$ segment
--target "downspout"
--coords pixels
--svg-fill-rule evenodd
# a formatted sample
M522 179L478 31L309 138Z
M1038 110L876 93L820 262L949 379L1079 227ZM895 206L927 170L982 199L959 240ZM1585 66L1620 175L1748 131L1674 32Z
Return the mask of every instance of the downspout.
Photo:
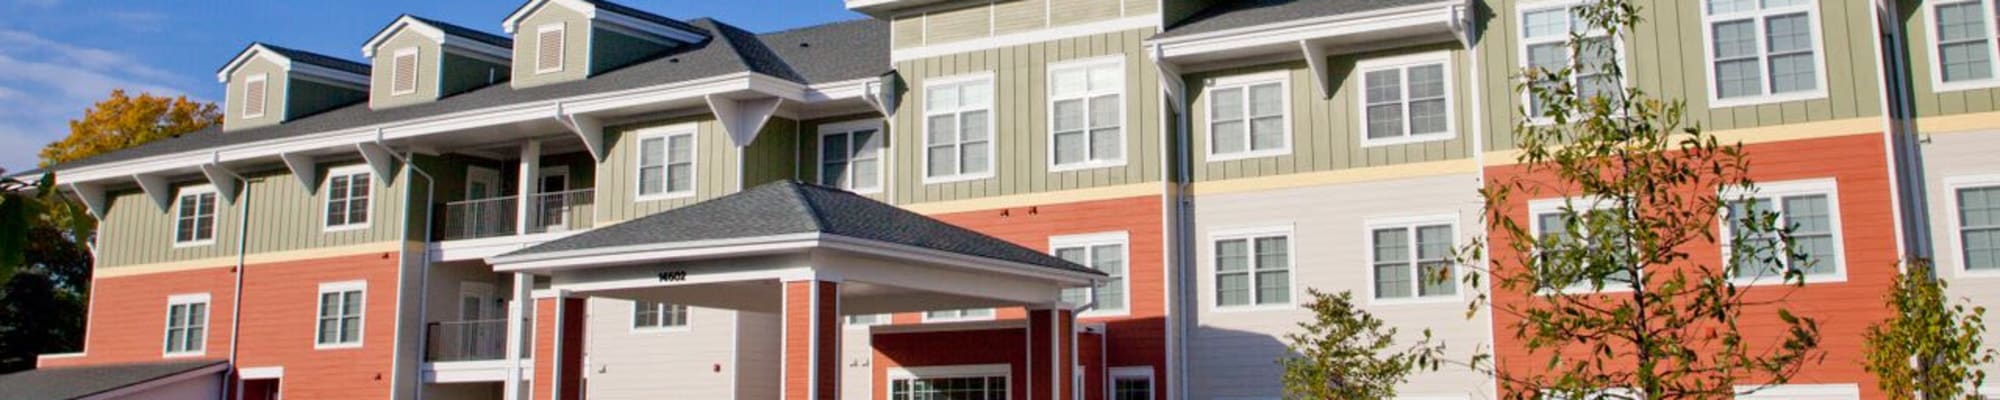
M1904 246L1904 256L1909 260L1932 260L1934 248L1929 216L1925 211L1928 204L1927 182L1922 159L1920 132L1914 124L1915 112L1912 108L1910 82L1904 78L1910 76L1903 32L1896 4L1877 1L1878 13L1876 27L1882 34L1877 49L1883 61L1880 72L1883 94L1886 143L1891 153L1890 167L1895 179L1891 180L1892 188L1898 195L1894 200L1898 209L1899 228L1905 231L1899 244ZM1936 270L1932 267L1930 279L1938 279Z
M1171 241L1167 247L1173 249L1172 299L1170 303L1172 351L1177 359L1168 361L1173 365L1168 375L1173 385L1169 399L1188 399L1189 339L1192 324L1190 316L1195 307L1191 305L1198 297L1192 283L1193 257L1193 202L1191 188L1192 161L1190 150L1191 133L1190 128L1191 108L1178 106L1179 111L1172 121L1174 138L1173 153L1169 160L1175 160L1173 176L1168 179L1173 187ZM1184 77L1176 73L1168 83L1182 86L1179 99L1170 99L1185 105L1190 103L1191 90L1185 86ZM1154 44L1155 63L1166 63L1160 44Z
M239 221L232 302L228 363L228 367L222 377L224 391L220 392L220 400L228 400L233 392L230 384L238 370L238 343L240 338L242 293L244 285L244 276L247 272L246 265L247 242L250 235L247 230L249 217L248 208L251 198L250 181L232 172L227 172L234 179L242 182L238 202Z
M1472 75L1468 80L1472 99L1483 99L1484 83L1476 78L1482 73L1481 53L1478 47L1477 34L1479 30L1476 1L1468 0L1459 17L1464 30L1460 38L1469 58L1469 71ZM1471 129L1472 133L1475 188L1483 189L1487 181L1486 161L1487 125L1485 107L1470 107L1472 115ZM1483 308L1489 320L1482 324L1486 331L1487 346L1495 345L1497 332L1492 319L1494 315L1493 304L1488 300ZM1474 207L1479 211L1479 219L1482 223L1481 232L1485 232L1482 224L1486 220L1484 198ZM1489 396L1498 396L1500 388L1497 378L1489 377L1490 389ZM1484 257L1480 257L1478 268L1490 275L1491 263ZM1492 279L1482 279L1484 293L1490 295L1493 291ZM1492 254L1490 241L1482 241L1480 254L1487 255ZM1477 373L1477 366L1470 366L1473 371Z
M426 182L425 200L421 204L424 218L422 235L425 252L419 262L420 273L418 283L421 292L417 297L417 318L419 326L424 326L427 320L430 262L428 247L431 242L433 216L431 209L435 191L435 178L415 165L411 160L413 154L401 154L394 152L387 153L396 158L404 165L404 175L411 177L421 175ZM417 364L413 369L415 382L414 399L421 400L424 393L422 382L422 357L427 354L430 343L426 340L418 340L418 345L413 357ZM400 263L408 261L409 243L411 236L409 230L405 227L399 251ZM387 145L383 140L379 127L373 143L387 150ZM413 194L411 185L405 185L405 203ZM410 207L405 206L404 213L405 222L409 216ZM399 275L399 295L404 292ZM392 379L391 385L393 394L396 386Z

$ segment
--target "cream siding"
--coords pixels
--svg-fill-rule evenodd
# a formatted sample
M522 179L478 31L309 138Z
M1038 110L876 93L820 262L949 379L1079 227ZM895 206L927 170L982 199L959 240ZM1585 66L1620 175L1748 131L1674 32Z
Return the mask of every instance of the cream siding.
M1989 83L1976 88L1960 90L1944 90L1937 85L1939 71L1934 70L1937 54L1936 33L1938 28L1933 22L1932 10L1938 0L1900 1L1905 17L1901 20L1906 42L1908 76L1914 109L1918 117L1929 117L2000 111L2000 83ZM1992 2L1984 2L1980 5L1989 35L1996 20ZM1989 36L1985 50L1990 52L1989 63L2000 62L2000 52L1995 52L1995 38ZM2000 82L2000 73L1996 73L1990 82Z
M734 311L691 307L686 328L663 331L635 331L632 326L633 301L609 298L590 298L588 302L586 350L589 359L587 397L593 399L732 398L737 373L735 355L738 331L736 324L740 314Z
M1928 196L1927 210L1931 227L1935 265L1938 275L1949 282L1948 292L1949 298L1969 300L1972 304L1992 309L2000 308L2000 271L1965 272L1963 244L1959 230L1960 220L1957 199L1957 188L1973 184L1980 186L2000 185L2000 165L1993 162L1994 151L2000 148L2000 129L1988 129L1974 132L1928 135L1929 141L1921 145L1925 153L1923 167L1928 179L1924 182ZM1985 336L1986 343L2000 343L2000 331L1989 330ZM1988 365L1982 368L1988 375L2000 374L2000 365Z
M392 36L376 49L371 64L369 103L371 108L378 109L428 102L438 98L440 47L436 42L408 29L403 29ZM411 48L416 49L415 92L393 95L393 81L396 77L394 61L398 52Z
M589 75L588 63L590 46L591 21L576 11L557 5L553 2L547 2L521 20L515 31L512 70L512 85L517 89L582 79ZM540 46L538 31L541 27L553 23L564 23L562 71L536 74L537 50Z
M228 130L238 130L278 124L286 117L286 94L288 89L289 77L285 69L261 56L247 61L229 76L225 94L224 127ZM264 111L259 117L244 119L245 86L248 80L259 75L265 76L265 104Z

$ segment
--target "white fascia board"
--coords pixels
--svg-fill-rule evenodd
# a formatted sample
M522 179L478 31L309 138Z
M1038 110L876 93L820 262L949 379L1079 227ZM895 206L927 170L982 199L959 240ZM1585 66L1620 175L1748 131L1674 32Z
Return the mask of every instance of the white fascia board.
M871 85L878 85L882 78L878 77L872 77L851 80L814 84L805 86L802 95L803 100L807 102L818 102L838 100L857 99L867 100L871 93L870 89Z
M522 5L504 19L502 25L503 31L509 34L514 34L520 22L530 14L544 6L550 4L559 5L577 12L588 18L594 18L596 7L582 0L531 0L527 3Z
M290 70L291 66L290 59L269 50L261 43L252 45L239 54L217 72L218 83L227 83L229 75L253 58L258 57L265 58L279 65L286 70Z
M743 238L699 241L679 243L666 243L594 248L521 255L504 255L485 259L498 272L548 271L683 259L690 259L767 254L802 250L815 246L822 235L818 233L801 233Z
M944 264L1003 274L1055 280L1076 287L1092 286L1106 277L1081 272L1062 270L1029 264L949 252L907 245L835 235L822 234L821 247L938 264Z
M373 58L376 51L381 45L397 33L407 29L435 42L442 42L445 35L442 30L418 20L408 15L403 15L365 42L361 50L364 57Z
M1433 26L1450 28L1457 14L1453 8L1462 4L1454 0L1364 12L1282 22L1150 41L1163 47L1161 54L1165 59L1258 46L1287 44L1293 42L1330 38L1361 33L1388 31L1416 27Z
M205 163L270 159L286 154L330 149L383 140L400 139L493 126L546 118L557 113L559 103L563 112L584 114L694 98L702 98L710 94L751 91L795 101L802 101L804 86L760 74L738 73L714 77L618 91L494 107L433 116L379 125L359 127L280 139L233 144L225 146L57 171L58 182L65 184L128 179L134 175L176 169L194 169Z
M613 12L599 12L592 18L593 22L599 22L604 23L603 27L620 33L631 34L643 38L657 38L664 39L672 44L686 44L695 43L708 39L707 35L701 33L655 23L630 16Z

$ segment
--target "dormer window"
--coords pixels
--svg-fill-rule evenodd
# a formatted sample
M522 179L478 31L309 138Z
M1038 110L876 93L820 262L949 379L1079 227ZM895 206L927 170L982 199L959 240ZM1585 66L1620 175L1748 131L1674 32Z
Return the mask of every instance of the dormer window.
M392 95L401 95L415 93L417 86L418 52L415 47L397 50L394 54L392 65Z
M536 47L537 51L535 68L536 74L559 72L563 70L565 43L565 23L553 23L540 26L537 30L536 39Z
M265 113L267 94L267 74L258 74L247 79L244 86L242 113L242 118L246 119L262 117Z

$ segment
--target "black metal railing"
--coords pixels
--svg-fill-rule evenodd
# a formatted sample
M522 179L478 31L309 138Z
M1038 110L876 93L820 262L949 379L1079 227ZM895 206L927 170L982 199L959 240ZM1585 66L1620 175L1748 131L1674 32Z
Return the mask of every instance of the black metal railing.
M507 323L505 319L433 322L427 325L427 346L426 361L438 362L500 360L506 356Z

